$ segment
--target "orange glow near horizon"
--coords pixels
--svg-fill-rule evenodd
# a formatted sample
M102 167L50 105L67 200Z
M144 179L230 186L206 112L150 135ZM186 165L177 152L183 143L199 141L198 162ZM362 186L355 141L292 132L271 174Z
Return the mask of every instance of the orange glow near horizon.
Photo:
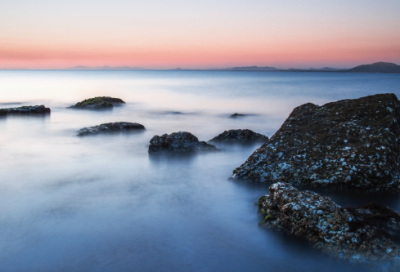
M383 61L400 63L400 51L393 48L376 49L364 48L353 49L349 48L302 48L298 46L281 46L277 48L269 48L265 50L258 48L248 50L235 48L193 49L184 48L180 49L161 50L109 50L98 48L88 50L48 49L41 49L33 50L21 48L17 49L5 48L0 48L0 58L1 68L7 68L16 69L20 68L57 69L69 68L79 65L95 67L100 66L122 66L141 67L151 69L192 68L221 68L237 66L273 66L279 68L297 68L330 66L347 68L361 64Z
M193 69L222 68L238 66L271 66L279 68L320 68L324 67L347 68L362 64L383 61L400 64L400 36L397 32L400 27L400 2L392 1L382 5L370 0L356 0L351 3L343 0L329 1L306 0L302 3L292 0L283 0L279 3L257 0L253 3L237 0L231 2L223 0L218 3L207 0L201 3L190 1L184 3L174 0L168 4L159 0L153 0L154 4L134 3L124 0L98 2L89 0L83 4L76 0L65 3L50 2L40 5L24 0L17 0L4 5L0 11L0 69L16 69L20 68L39 69L62 69L80 65L93 67L102 66L122 66L141 67L149 69L171 69L179 67Z

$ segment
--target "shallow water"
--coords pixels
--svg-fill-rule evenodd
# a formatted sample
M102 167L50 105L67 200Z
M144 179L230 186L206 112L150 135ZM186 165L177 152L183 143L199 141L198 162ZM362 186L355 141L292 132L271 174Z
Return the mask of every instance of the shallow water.
M260 196L268 193L268 185L227 181L233 169L243 163L258 146L219 146L223 151L187 156L148 156L147 150L151 136L178 131L190 131L201 140L208 140L227 129L248 128L271 137L295 106L308 102L319 104L341 99L354 98L372 94L392 92L400 96L400 75L370 74L302 73L155 71L85 71L81 72L59 71L0 71L0 108L25 105L44 104L52 109L51 116L12 116L0 119L0 271L227 271L321 271L387 271L386 263L375 267L367 267L334 260L311 248L304 241L259 228L255 203ZM75 137L80 128L112 121L126 121L142 123L146 128L146 132L83 137ZM86 98L106 95L123 98L128 104L109 111L98 112L67 109L66 107ZM395 196L363 195L325 193L344 206L360 205L375 200L400 211L400 198ZM249 114L245 117L233 119L227 117L234 112Z

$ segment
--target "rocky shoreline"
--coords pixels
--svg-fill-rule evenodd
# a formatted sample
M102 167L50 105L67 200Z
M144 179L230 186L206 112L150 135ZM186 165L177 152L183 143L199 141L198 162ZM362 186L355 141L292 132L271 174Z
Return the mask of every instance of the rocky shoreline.
M161 154L188 154L220 150L210 143L225 144L238 144L263 143L245 162L233 170L232 180L269 183L269 195L261 196L258 203L258 211L262 217L261 226L304 238L318 249L334 257L358 263L390 262L400 265L400 251L392 237L400 237L400 215L395 211L375 203L353 208L343 208L328 198L309 190L301 191L296 188L315 188L335 191L400 193L400 187L400 126L400 103L394 94L378 94L355 99L349 99L333 102L320 106L310 103L295 108L280 128L271 138L248 129L237 129L227 130L207 142L201 141L192 133L183 131L153 136L148 147L148 155ZM77 136L97 135L114 132L137 131L146 130L142 124L127 122L113 122L80 129ZM69 108L97 110L110 109L125 102L119 98L105 97L94 97L77 103ZM50 114L50 109L40 105L0 109L0 115L17 114ZM231 118L242 117L245 115L236 113ZM182 114L180 111L171 114Z

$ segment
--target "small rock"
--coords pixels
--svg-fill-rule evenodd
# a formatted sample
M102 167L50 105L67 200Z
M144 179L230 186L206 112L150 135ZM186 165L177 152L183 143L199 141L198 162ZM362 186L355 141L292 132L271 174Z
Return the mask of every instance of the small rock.
M229 130L225 131L212 139L208 142L229 143L247 143L262 142L266 142L268 139L268 137L258 133L252 131L248 129L238 129L234 130Z
M245 114L235 113L231 115L230 118L242 117L246 116L244 115Z
M43 105L38 105L34 106L24 106L12 108L6 108L0 109L0 115L17 114L50 114L51 111L50 108L47 108Z
M92 135L101 133L114 132L123 131L140 130L144 130L145 128L144 126L138 123L122 122L116 122L112 123L106 123L96 126L83 128L78 131L78 136Z
M120 104L124 104L125 102L119 98L115 98L103 96L104 97L97 97L86 99L74 105L69 107L70 108L83 109L92 109L96 110L103 109L112 109L114 106L114 104L118 105Z
M161 136L156 135L150 140L149 153L165 152L172 153L190 152L201 151L214 151L218 149L213 145L208 144L203 141L199 141L197 137L192 134L188 132L180 131L182 132L174 132L169 135L165 134Z

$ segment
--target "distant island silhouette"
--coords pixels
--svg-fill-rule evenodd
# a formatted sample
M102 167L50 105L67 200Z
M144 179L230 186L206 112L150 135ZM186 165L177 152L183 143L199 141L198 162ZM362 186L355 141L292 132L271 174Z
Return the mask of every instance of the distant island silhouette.
M124 70L128 71L131 70L145 70L152 71L150 70L165 71L249 71L272 72L324 72L357 73L400 73L400 66L396 64L392 63L384 62L376 62L376 63L360 65L349 69L325 67L323 68L310 68L306 69L296 68L280 69L275 67L263 66L251 66L235 67L219 68L201 69L191 68L193 69L181 68L180 67L173 69L152 69L140 67L122 66L113 67L111 66L100 66L96 67L84 66L80 65L68 68L60 69L28 69L24 68L14 69L8 69L4 68L0 70L74 70L78 71L89 70L87 71L93 70L97 71Z
M314 68L304 69L293 68L285 69L280 69L273 67L261 67L253 66L241 67L237 67L222 69L220 70L225 70L230 71L228 70L241 71L280 71L303 72L341 72L364 73L400 73L400 66L393 63L383 62L377 62L372 64L360 65L350 69L341 69L326 67L319 69Z
M400 66L393 63L382 62L378 62L376 63L365 65L361 65L348 70L346 71L349 72L353 72L372 73L400 73Z

